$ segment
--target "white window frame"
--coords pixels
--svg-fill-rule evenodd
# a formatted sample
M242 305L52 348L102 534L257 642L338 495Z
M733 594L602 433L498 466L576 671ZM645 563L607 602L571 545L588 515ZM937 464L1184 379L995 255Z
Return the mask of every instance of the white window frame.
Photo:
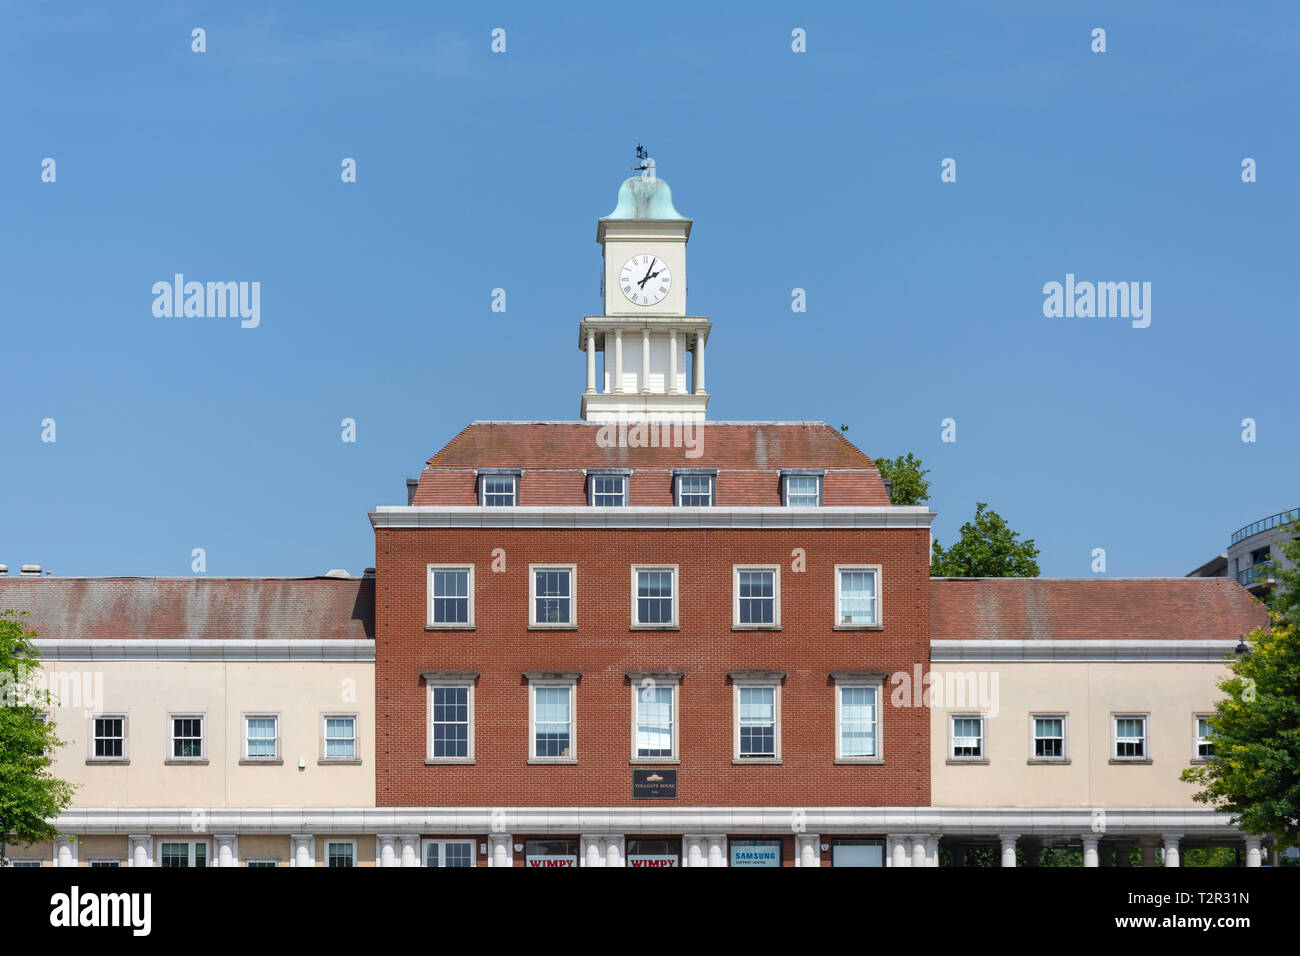
M170 764L208 764L208 753L206 737L206 717L205 713L175 711L168 713L167 726L167 745L165 763ZM177 756L175 752L177 738L175 732L175 724L176 720L198 720L200 724L200 732L199 741L200 753L196 756ZM193 738L180 738L187 741Z
M733 630L781 630L781 565L733 565ZM740 574L747 571L759 571L773 573L773 623L742 623L740 615Z
M630 498L630 471L606 470L587 470L587 505L595 507L628 507ZM597 505L595 500L597 495L596 480L600 478L618 478L622 483L622 501L616 504L603 504Z
M833 630L883 630L882 566L878 564L860 564L848 565L836 564L834 568L833 586L834 590L834 615ZM872 572L875 577L874 621L870 623L842 623L842 590L841 573L846 572Z
M733 764L782 764L782 710L781 703L783 678L772 678L743 677L733 679ZM741 756L741 689L746 688L760 688L773 688L774 726L774 756Z
M1205 764L1213 756L1202 756L1200 749L1202 744L1208 744L1213 748L1214 742L1213 737L1202 737L1200 730L1200 721L1212 719L1216 714L1212 712L1198 712L1193 715L1193 738L1192 763Z
M424 676L426 684L426 764L473 764L475 760L475 692L477 675L445 675L427 672ZM439 688L466 689L467 723L467 738L466 742L467 754L463 756L434 756L434 691Z
M130 764L129 735L129 719L126 713L102 713L88 716L88 729L89 751L86 764ZM122 754L118 756L96 756L96 742L101 739L106 740L114 740L119 738L113 737L98 737L96 733L96 720L121 720L122 733L121 737L122 747Z
M317 762L321 764L342 764L353 765L361 763L360 752L360 727L359 714L355 712L322 712L320 716L320 731L321 735L320 754ZM329 756L327 731L329 719L348 719L352 721L352 734L353 752L351 756Z
M960 712L949 714L948 753L948 759L950 763L972 763L985 764L989 762L988 735L988 715L981 712ZM979 720L979 733L980 751L979 755L967 755L957 756L956 751L956 731L955 724L956 720Z
M489 469L480 469L477 474L478 506L483 507L517 507L520 503L520 494L522 470L502 469L497 470ZM511 494L512 500L510 504L487 505L487 498L486 481L490 478L510 478L513 486ZM502 494L495 491L497 495Z
M674 475L674 505L678 507L687 507L691 508L716 506L717 500L717 473L696 473L684 472ZM709 487L709 500L707 504L697 504L685 505L681 502L683 497L682 484L683 479L701 479L707 479Z
M427 600L426 617L426 629L466 630L475 628L475 564L453 563L451 564L427 564L426 569L426 596ZM436 596L433 587L433 576L435 571L467 571L467 620L463 622L438 622L434 620L434 603Z
M543 564L529 564L529 602L528 609L529 629L577 629L577 581L576 564ZM538 571L567 571L569 575L569 621L561 623L541 622L537 620L537 579L536 575Z
M631 630L657 630L676 629L680 627L680 593L679 566L675 564L640 564L631 566ZM638 619L639 608L638 597L638 574L642 571L670 571L672 584L672 618L670 622L662 623L641 623Z
M214 866L212 852L211 841L205 838L195 839L189 839L178 836L160 836L155 839L155 866L163 868L162 845L167 844L184 844L188 846L188 864L189 868L195 868L196 846L201 845L205 848L205 868Z
M88 867L95 868L121 868L126 866L125 860L119 857L99 857L89 859L87 862Z
M528 700L528 764L576 764L578 760L576 726L577 728L577 696L576 692L579 681L577 676L571 677L529 677ZM536 692L539 687L566 687L569 692L569 756L539 756L536 751L537 736L536 729Z
M324 838L323 843L322 863L325 868L330 868L330 847L335 846L349 846L351 853L351 868L359 867L358 852L358 840L352 839Z
M280 867L280 862L279 858L259 857L255 858L244 859L241 864L242 866L255 868Z
M446 847L453 845L468 845L470 849L470 869L477 868L478 861L474 839L422 839L421 846L420 866L427 867L427 858L428 848L432 846L438 847L439 868L449 868L442 865L446 857Z
M38 859L24 858L9 858L9 864L10 868L35 868L43 866L44 862Z
M1029 741L1028 762L1035 764L1057 764L1070 762L1069 733L1069 720L1068 713L1056 711L1031 712L1029 716ZM1041 719L1061 721L1061 757L1038 756L1036 752L1038 739L1036 722Z
M281 754L281 727L280 714L275 712L246 712L241 715L242 729L241 764L279 764L283 762ZM249 735L249 721L255 719L263 720L270 719L275 721L275 753L271 756L250 756L249 749L251 739ZM259 736L258 740L265 740Z
M781 502L783 507L824 507L824 495L825 475L824 471L812 471L808 472L794 470L781 473ZM790 505L790 499L789 482L791 478L802 479L815 479L817 484L817 499L815 504ZM798 497L803 498L809 496L801 493Z
M1149 712L1117 712L1110 713L1110 735L1111 739L1110 756L1110 763L1151 763L1150 718ZM1138 719L1142 721L1142 748L1143 752L1141 756L1119 756L1118 721L1122 719Z
M883 747L883 727L881 702L884 698L884 675L868 674L833 675L835 758L836 764L880 764L884 762ZM867 687L874 689L875 694L873 738L876 752L873 756L845 755L843 751L842 702L842 690L850 688L862 688Z
M680 676L655 674L631 679L631 751L630 762L634 764L680 764L679 736L680 692ZM646 687L660 688L669 687L672 693L671 710L671 754L665 757L643 756L638 755L639 709L641 694ZM643 688L643 681L650 681Z

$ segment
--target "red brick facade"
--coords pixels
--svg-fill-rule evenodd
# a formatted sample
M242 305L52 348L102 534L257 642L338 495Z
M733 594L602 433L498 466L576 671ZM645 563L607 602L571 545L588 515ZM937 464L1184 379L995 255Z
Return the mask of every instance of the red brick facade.
M376 530L376 616L377 802L379 806L632 806L630 670L680 670L680 762L676 806L924 806L929 804L929 714L921 707L889 707L887 684L881 703L881 765L836 765L833 671L912 672L914 665L929 668L929 536L924 528L816 529L524 529L500 528L380 529ZM478 671L475 709L476 762L471 765L426 765L426 690L420 674L429 671ZM783 670L781 718L783 762L779 765L733 765L733 689L727 672L748 669ZM529 765L528 671L580 671L575 710L576 765ZM781 571L781 631L733 630L732 567L738 564L779 564ZM428 563L475 565L475 630L426 630L427 571ZM630 629L632 564L673 564L679 566L679 631ZM533 563L576 564L576 630L529 630L529 567ZM834 565L880 564L880 629L834 629ZM806 556L806 570L793 570L796 548ZM504 571L491 567L504 556Z

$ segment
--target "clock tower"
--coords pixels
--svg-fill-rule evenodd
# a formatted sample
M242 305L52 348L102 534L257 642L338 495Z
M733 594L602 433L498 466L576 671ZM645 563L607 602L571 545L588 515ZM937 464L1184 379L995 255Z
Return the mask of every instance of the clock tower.
M655 176L654 160L647 160L641 175L622 182L614 211L598 221L597 240L603 251L603 315L585 317L580 324L579 348L586 352L586 387L581 399L581 417L588 421L703 421L708 402L705 386L705 347L711 325L707 318L686 314L686 247L693 221L676 212L668 184ZM603 381L597 381L596 352L603 353Z

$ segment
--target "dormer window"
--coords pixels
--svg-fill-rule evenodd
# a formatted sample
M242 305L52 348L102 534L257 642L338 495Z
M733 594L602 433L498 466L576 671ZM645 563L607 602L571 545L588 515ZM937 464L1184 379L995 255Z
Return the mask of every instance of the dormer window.
M628 486L630 471L588 471L588 503L593 506L602 507L626 507L628 503Z
M479 505L490 507L507 507L519 505L519 481L522 473L520 469L500 469L498 470L480 470L478 474Z
M716 470L680 469L674 472L674 501L677 506L688 507L712 507L716 502L715 494Z
M820 507L823 502L823 484L824 470L796 469L788 469L781 472L783 505L793 507Z

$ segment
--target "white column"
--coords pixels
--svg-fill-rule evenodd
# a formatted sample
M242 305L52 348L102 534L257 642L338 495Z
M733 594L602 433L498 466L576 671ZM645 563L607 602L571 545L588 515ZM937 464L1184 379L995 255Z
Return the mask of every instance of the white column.
M418 867L421 863L419 849L419 833L414 834L400 834L397 838L400 849L400 866L407 867Z
M818 834L801 833L796 835L795 839L796 855L795 866L800 867L820 867L821 863L820 854L820 838Z
M1098 848L1100 837L1095 834L1086 834L1081 837L1083 846L1083 867L1098 867Z
M605 865L605 860L603 850L603 837L599 835L581 834L580 839L579 865L583 867L601 867Z
M936 834L926 838L926 865L930 867L939 867L939 847L940 835Z
M232 834L213 834L215 848L214 857L214 865L221 867L234 867L238 865L237 842L237 836Z
M708 854L707 839L701 836L683 835L683 862L686 867L702 867L708 865Z
M620 328L615 331L615 360L613 382L613 391L617 393L623 392L623 354L622 331Z
M891 867L906 867L910 865L910 859L907 852L907 836L900 834L890 834L888 838L891 850Z
M926 856L926 842L927 838L924 836L913 836L910 841L911 845L911 865L915 867L924 867L927 865Z
M640 391L647 394L650 390L650 380L649 376L650 366L650 330L646 328L642 330L642 350Z
M291 860L292 867L315 867L314 853L315 847L315 839L313 834L290 834L292 855Z
M148 867L153 865L152 852L153 840L150 835L136 834L128 836L128 865L134 867Z
M693 353L694 357L693 368L694 386L693 390L695 394L704 394L706 390L705 383L705 336L701 330L697 335Z
M671 394L680 394L677 382L678 374L678 357L677 330L670 330L669 339L669 374L667 392Z
M607 835L605 839L605 867L625 867L626 863L624 855L625 847L624 835Z
M490 834L488 838L489 852L489 867L513 867L513 851L512 838L510 834Z
M586 394L596 394L596 382L595 375L596 371L595 348L595 330L588 328L586 336Z
M1179 833L1166 833L1161 835L1164 843L1164 865L1167 867L1180 867L1179 850L1179 842L1183 834Z
M726 838L722 836L708 836L708 866L715 867L727 867Z
M54 849L54 865L58 867L76 867L78 857L77 844L70 836L60 836L56 838Z
M1020 834L1001 834L999 837L1001 844L1001 867L1014 867L1017 865L1016 854L1016 844Z
M1257 836L1248 836L1245 838L1246 848L1246 867L1261 867L1261 861L1262 838Z

